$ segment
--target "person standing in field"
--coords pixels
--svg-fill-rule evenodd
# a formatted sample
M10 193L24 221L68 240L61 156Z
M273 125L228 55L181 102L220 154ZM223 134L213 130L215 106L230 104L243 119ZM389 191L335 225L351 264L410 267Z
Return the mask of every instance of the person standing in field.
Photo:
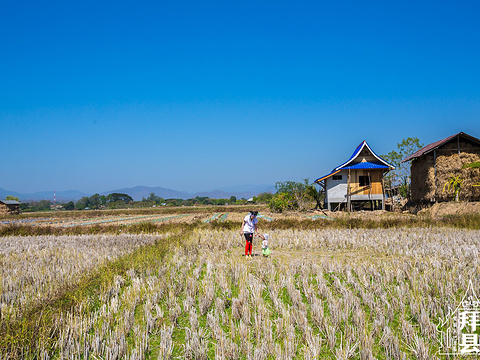
M257 220L258 211L250 211L250 213L244 218L241 229L241 235L243 234L246 240L245 251L245 257L251 257L252 255L253 241L253 237L255 233L259 234L259 231L257 227L258 219Z

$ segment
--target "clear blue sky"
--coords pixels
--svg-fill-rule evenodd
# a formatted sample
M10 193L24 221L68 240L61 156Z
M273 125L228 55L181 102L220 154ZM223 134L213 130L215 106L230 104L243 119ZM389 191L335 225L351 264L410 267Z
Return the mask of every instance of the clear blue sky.
M480 6L478 2L428 1L115 1L51 1L47 2L6 0L0 6L0 187L19 192L74 189L91 193L138 185L157 186L193 192L241 184L273 184L277 181L315 179L349 158L356 146L365 139L378 154L388 153L405 137L418 137L424 145L461 131L480 138Z

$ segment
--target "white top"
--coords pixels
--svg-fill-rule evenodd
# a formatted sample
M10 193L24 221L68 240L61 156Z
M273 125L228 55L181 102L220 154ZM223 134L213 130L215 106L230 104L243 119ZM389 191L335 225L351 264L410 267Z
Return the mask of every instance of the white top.
M245 223L243 228L243 232L246 233L254 233L255 228L255 224L259 223L258 222L258 220L256 217L252 220L250 217L250 214L248 214L244 219Z
M262 243L262 248L264 249L268 248L268 240L263 240Z

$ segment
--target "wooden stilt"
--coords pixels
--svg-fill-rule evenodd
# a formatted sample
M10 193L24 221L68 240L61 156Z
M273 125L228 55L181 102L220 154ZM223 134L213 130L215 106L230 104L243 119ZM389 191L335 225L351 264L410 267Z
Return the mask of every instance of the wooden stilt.
M347 212L350 212L351 210L351 201L350 184L350 169L348 170L347 183Z
M368 188L369 186L369 196L371 205L371 209L374 210L374 202L372 196L372 183L371 176L370 172L367 172L368 177L369 181Z
M434 149L434 200L436 203L437 195L437 176L436 159L436 149Z
M382 175L382 210L385 210L385 184L383 174Z

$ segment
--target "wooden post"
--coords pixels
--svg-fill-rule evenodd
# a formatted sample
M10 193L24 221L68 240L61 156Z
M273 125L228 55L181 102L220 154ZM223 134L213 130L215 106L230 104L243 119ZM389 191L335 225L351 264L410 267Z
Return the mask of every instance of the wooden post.
M372 211L374 210L374 202L372 196L372 192L373 188L371 176L370 172L367 172L368 177L369 181L369 195Z
M385 186L384 179L384 175L382 172L382 210L385 210ZM392 202L393 204L393 201Z
M459 139L459 135L457 135L457 141L458 155L460 159L460 146Z
M436 160L436 149L434 149L434 200L436 203L437 191L437 177Z
M348 170L347 183L347 212L350 212L351 210L350 186L350 169Z

